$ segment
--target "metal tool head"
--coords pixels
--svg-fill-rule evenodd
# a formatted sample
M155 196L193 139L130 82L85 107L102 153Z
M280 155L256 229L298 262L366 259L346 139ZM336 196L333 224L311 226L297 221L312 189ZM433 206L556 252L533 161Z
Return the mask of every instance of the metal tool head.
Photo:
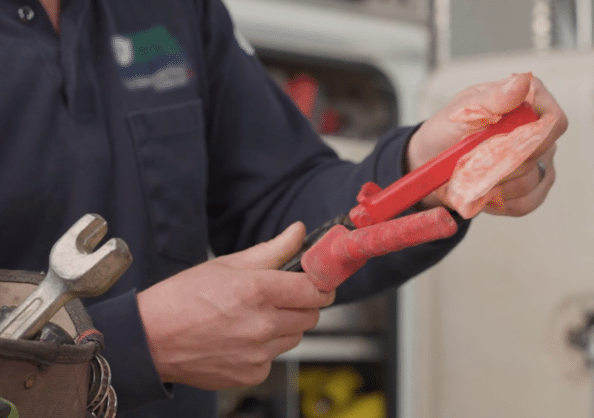
M107 232L107 223L102 217L96 214L86 214L73 225L54 245L50 253L50 270L63 279L71 282L72 289L78 291L88 297L101 295L115 283L127 269L133 260L126 242L118 238L112 238L94 252L95 248Z

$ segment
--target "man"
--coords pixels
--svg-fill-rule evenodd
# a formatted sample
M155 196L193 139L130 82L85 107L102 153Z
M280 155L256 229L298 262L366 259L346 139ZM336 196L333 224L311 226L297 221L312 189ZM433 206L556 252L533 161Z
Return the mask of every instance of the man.
M109 221L110 233L127 241L135 260L129 270L104 297L86 301L96 327L104 334L122 417L216 417L214 390L259 383L267 377L272 359L298 344L304 331L316 325L320 307L360 298L400 284L439 261L461 240L470 223L457 217L459 231L455 236L373 260L334 293L317 292L305 274L276 271L299 249L306 230L300 220L311 229L352 207L361 184L371 180L384 187L461 139L467 127L449 121L449 115L465 104L479 104L498 114L509 111L525 99L532 80L525 74L471 88L420 127L399 128L380 141L375 151L360 165L341 161L323 144L290 101L268 77L256 58L245 53L235 40L232 24L221 0L65 0L43 0L25 5L16 0L0 0L1 112L0 175L2 186L0 253L2 268L44 270L52 243L83 213L99 213ZM504 204L484 211L511 216L526 215L541 204L554 181L555 141L566 129L566 117L538 79L533 80L537 112L556 115L560 121L532 157L500 184ZM422 202L424 208L442 204L435 194ZM209 246L218 257L206 262ZM539 160L545 171L536 168Z

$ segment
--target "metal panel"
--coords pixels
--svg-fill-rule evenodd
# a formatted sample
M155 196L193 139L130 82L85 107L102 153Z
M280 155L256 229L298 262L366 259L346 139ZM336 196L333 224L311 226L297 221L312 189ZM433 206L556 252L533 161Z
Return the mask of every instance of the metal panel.
M429 0L284 0L284 1L301 4L307 3L325 7L343 10L349 10L358 13L362 13L374 16L380 16L384 19L398 20L401 21L406 20L421 23L427 23L428 19L428 10Z

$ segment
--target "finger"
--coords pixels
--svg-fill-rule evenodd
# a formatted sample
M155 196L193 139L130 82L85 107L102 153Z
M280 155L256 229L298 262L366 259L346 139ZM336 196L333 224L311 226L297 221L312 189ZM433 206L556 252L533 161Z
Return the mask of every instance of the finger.
M464 90L453 98L451 103L445 108L448 126L448 135L457 141L472 133L483 129L497 122L501 115L513 110L524 101L530 89L531 74L513 74L509 77L502 80L474 85Z
M463 105L474 105L485 109L493 114L504 114L518 107L526 98L530 90L531 82L533 77L531 73L522 73L520 74L512 74L507 78L497 81L479 84L469 89L469 93L463 100Z
M544 150L548 149L568 128L568 122L567 117L555 99L548 91L540 79L534 77L532 82L534 91L534 97L531 104L539 115L550 114L555 118L556 122L549 134L534 154L538 155L544 153Z
M303 333L293 333L291 334L282 336L271 340L266 343L266 347L269 352L272 359L276 358L282 354L296 347L301 341L303 337Z
M242 354L241 361L233 371L233 380L239 383L237 386L251 386L260 384L266 380L270 373L271 367L271 363L275 358L297 346L301 341L303 337L303 333L296 332L273 338L259 342L257 348L246 351Z
M531 192L520 197L512 198L507 200L503 200L503 204L499 207L487 206L483 209L484 212L495 215L510 216L518 217L523 216L533 211L543 203L556 178L556 172L553 164L552 163L546 167L545 174L541 181L533 188Z
M447 106L441 110L420 127L409 142L407 157L409 170L414 170L430 159L468 135L496 122L501 114L509 112L521 104L526 98L530 90L532 76L529 72L522 74L513 74L508 78L493 82L478 84L470 87L457 94Z
M530 72L521 74L513 74L507 78L502 80L474 85L455 96L448 108L450 112L448 119L452 122L457 123L457 128L466 134L483 128L498 121L501 115L509 112L517 107L525 100L530 91L532 76Z
M278 308L317 308L330 306L334 302L335 296L335 292L322 292L317 289L306 274L302 272L264 271L257 277L257 283L261 292L265 300L269 300L272 305Z
M293 334L297 332L304 332L313 329L318 323L320 316L320 310L316 308L310 309L277 309L277 313L275 317L277 321L275 329L276 329L278 333L275 337L285 335Z
M527 176L531 176L534 178L539 178L538 174L535 177L534 173L538 173L537 163L539 161L545 162L547 167L553 163L553 159L556 152L556 144L552 144L548 149L542 151L545 151L537 155L535 153L529 158L523 162L521 166L500 181L497 185L504 185L509 182L516 179Z
M268 311L266 315L256 316L250 321L250 326L246 331L256 343L261 344L279 337L298 333L302 333L315 327L319 319L320 313L319 309L279 309L275 308L271 311Z
M301 248L305 237L305 225L301 222L296 222L285 229L282 233L271 240L257 245L240 252L221 257L217 260L238 269L278 269L291 259Z

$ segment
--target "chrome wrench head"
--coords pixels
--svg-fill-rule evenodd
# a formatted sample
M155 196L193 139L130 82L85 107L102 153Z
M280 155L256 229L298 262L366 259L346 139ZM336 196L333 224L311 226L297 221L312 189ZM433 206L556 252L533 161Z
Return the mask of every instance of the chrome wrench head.
M48 274L35 290L0 323L0 338L30 338L66 303L75 297L91 297L101 295L115 283L130 265L132 258L127 246L123 240L116 238L111 239L94 252L94 249L105 235L107 228L105 220L97 214L87 214L74 224L54 245L50 253Z
M51 250L49 260L49 268L58 276L65 280L70 282L70 288L81 297L88 297L99 296L109 289L121 276L131 264L132 258L127 245L122 239L112 238L95 251L93 251L97 245L105 235L107 231L107 223L101 216L94 214L86 214L73 225L54 245Z

